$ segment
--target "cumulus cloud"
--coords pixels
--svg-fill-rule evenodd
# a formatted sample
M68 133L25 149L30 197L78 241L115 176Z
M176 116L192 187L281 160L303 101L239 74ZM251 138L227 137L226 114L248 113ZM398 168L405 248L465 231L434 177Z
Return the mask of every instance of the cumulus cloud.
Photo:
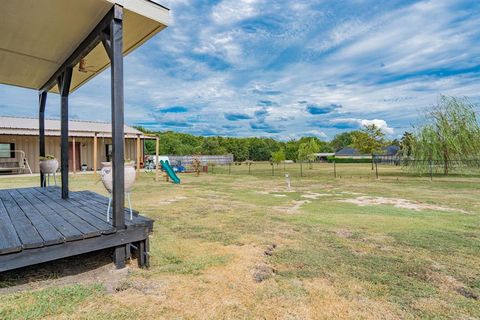
M164 0L171 9L172 25L125 58L125 103L126 119L129 124L141 124L156 130L174 130L191 133L245 136L258 135L285 139L311 133L327 139L341 131L357 129L365 124L374 123L390 135L407 130L421 108L434 104L440 94L467 96L474 102L480 101L480 89L478 79L480 75L480 50L478 32L480 25L480 2L468 0L442 1L384 1L379 7L376 0L352 1L345 3L311 0L304 1L286 0L279 3L263 0L226 0L214 1ZM71 95L71 114L81 119L110 121L109 71L107 70ZM0 110L15 110L15 114L30 116L37 113L37 96L24 89L0 86L0 100L5 107ZM51 94L47 100L47 117L58 116L59 97Z
M379 128L385 133L390 135L394 134L394 129L389 127L386 121L381 119L375 119L371 120L363 119L358 121L360 123L362 127L370 125L372 125L372 124Z

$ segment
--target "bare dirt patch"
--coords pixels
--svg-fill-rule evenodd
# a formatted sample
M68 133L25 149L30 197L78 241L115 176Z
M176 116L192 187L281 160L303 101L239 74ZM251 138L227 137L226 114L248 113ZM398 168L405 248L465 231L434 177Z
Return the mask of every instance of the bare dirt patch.
M302 195L300 196L303 198L305 198L315 200L321 198L319 197L331 196L331 194L319 193L310 192Z
M411 201L409 200L398 198L375 197L365 196L359 196L361 197L340 200L338 201L342 202L355 204L359 206L380 205L392 205L397 208L408 209L416 211L433 210L437 211L452 212L458 212L467 213L466 211L459 209L450 208L437 205Z
M187 197L183 196L178 196L168 199L164 199L156 202L158 203L156 204L161 204L159 205L165 204L169 204L177 202L188 199Z
M126 268L117 270L112 262L109 249L101 251L46 263L30 267L15 270L3 273L0 278L3 288L0 287L0 294L4 294L29 290L37 290L49 287L67 286L80 283L83 284L102 284L108 292L115 292L120 285L127 277L131 268L136 268L134 261Z
M302 205L307 204L312 202L309 200L293 200L290 206L281 206L273 207L277 210L286 213L291 214L295 214L299 212L302 206Z

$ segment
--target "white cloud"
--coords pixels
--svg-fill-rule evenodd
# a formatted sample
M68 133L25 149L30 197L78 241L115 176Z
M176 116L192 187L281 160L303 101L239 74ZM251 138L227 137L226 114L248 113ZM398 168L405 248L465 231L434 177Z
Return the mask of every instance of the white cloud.
M260 13L257 7L260 2L259 0L224 0L215 6L212 11L212 19L218 24L232 24L236 22L240 21L244 19L250 18Z
M380 129L386 134L392 135L393 133L394 135L394 129L388 126L386 121L381 119L375 119L371 120L364 119L360 120L359 121L359 122L363 128L363 126L371 125L373 124L374 125Z

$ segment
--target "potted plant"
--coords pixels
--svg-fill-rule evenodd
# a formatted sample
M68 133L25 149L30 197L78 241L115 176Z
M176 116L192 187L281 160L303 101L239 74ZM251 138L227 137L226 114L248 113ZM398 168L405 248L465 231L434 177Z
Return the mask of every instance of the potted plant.
M46 174L52 174L56 172L59 166L58 161L53 155L47 155L44 157L40 157L40 162L39 164L41 173Z
M124 187L126 193L130 192L135 182L136 176L136 171L134 166L135 162L126 159L124 166ZM102 162L101 176L102 182L105 187L109 193L112 193L113 187L112 177L113 177L112 162Z
M81 167L81 171L84 172L86 172L88 168L87 164L86 163L82 163Z

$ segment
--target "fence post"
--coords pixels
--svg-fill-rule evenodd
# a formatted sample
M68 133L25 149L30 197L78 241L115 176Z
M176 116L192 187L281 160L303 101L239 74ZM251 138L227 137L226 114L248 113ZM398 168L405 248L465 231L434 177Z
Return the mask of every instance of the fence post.
M433 179L433 162L431 159L429 162L429 167L431 182Z
M300 172L302 178L303 176L303 170L302 161L300 161Z
M249 171L249 176L251 173L251 164L249 161L248 167Z
M229 176L231 173L231 163L229 163Z
M273 162L271 163L272 169L272 176L274 176L274 163Z
M378 174L378 164L376 159L374 160L375 164L376 177L377 181L379 179Z
M334 170L334 178L338 177L337 176L336 171L336 160L335 156L333 156L333 160Z

